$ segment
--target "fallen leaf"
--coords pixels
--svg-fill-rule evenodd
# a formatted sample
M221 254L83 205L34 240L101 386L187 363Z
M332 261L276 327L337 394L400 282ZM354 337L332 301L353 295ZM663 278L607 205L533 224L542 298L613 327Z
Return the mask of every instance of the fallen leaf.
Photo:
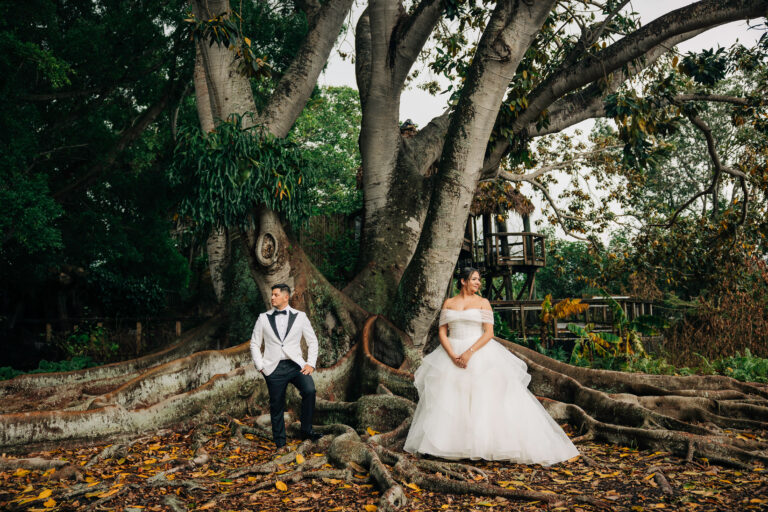
M378 508L376 505L372 504L366 504L364 507L364 509L368 512L374 512L378 510Z
M303 464L305 461L305 459L303 455L297 452L296 455L296 464Z
M374 430L369 427L366 428L367 433L371 436L373 436L379 433L379 432Z
M360 473L366 473L367 471L365 468L358 464L353 461L349 461L348 465Z
M275 486L278 490L285 491L289 490L288 489L287 485L283 482L278 480L277 482L276 480Z
M43 505L47 508L51 508L55 507L57 502L52 498L51 498L46 501L45 501Z

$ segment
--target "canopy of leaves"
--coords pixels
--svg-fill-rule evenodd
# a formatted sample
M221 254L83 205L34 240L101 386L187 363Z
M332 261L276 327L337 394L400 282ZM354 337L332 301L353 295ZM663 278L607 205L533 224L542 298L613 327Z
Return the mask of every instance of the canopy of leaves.
M80 268L79 303L90 300L98 303L106 296L120 297L123 304L106 308L128 314L144 307L128 301L127 289L142 282L135 296L163 298L164 290L177 290L187 282L186 266L170 236L169 191L158 156L170 152L170 115L162 115L191 75L191 51L173 29L185 2L144 2L140 5L114 1L61 3L45 0L36 0L21 7L5 3L0 8L0 137L4 149L0 155L0 280L5 309L11 303L26 303L28 307L50 310L56 298L55 285L62 267ZM150 130L135 127L138 119L151 111ZM96 276L111 275L111 289L104 291ZM51 285L40 304L34 304L35 295Z

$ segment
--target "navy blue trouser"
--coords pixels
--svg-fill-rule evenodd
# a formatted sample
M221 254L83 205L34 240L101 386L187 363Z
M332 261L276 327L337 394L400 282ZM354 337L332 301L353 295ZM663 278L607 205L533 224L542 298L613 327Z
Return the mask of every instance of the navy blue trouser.
M300 418L302 431L311 432L316 393L313 378L309 375L302 374L300 366L291 360L282 360L271 374L265 376L269 394L269 400L273 439L277 447L285 446L286 442L286 433L284 420L285 398L287 387L290 382L298 389L302 399Z

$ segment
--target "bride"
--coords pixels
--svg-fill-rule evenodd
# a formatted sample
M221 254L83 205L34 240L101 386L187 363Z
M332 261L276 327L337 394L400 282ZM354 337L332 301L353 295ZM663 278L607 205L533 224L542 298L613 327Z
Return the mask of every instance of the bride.
M527 387L530 381L526 364L493 339L493 313L489 301L477 295L481 282L477 269L464 268L459 279L460 292L444 302L439 321L439 335L441 346L425 357L415 373L415 382L419 395L419 400L404 448L407 452L428 454L450 459L465 459L508 460L518 463L550 465L572 458L580 453Z

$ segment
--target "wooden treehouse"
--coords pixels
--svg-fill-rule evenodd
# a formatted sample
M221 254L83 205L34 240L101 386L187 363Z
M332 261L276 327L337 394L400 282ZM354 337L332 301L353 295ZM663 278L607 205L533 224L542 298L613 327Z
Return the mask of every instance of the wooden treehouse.
M546 264L545 236L531 231L530 216L534 209L530 200L507 182L495 181L480 184L472 204L458 263L458 268L469 266L479 269L486 280L485 296L493 303L515 300L530 300L534 297L535 277L536 271ZM508 216L510 212L520 215L523 222L523 231L519 232L508 231ZM526 275L524 285L514 297L512 276L519 273Z

